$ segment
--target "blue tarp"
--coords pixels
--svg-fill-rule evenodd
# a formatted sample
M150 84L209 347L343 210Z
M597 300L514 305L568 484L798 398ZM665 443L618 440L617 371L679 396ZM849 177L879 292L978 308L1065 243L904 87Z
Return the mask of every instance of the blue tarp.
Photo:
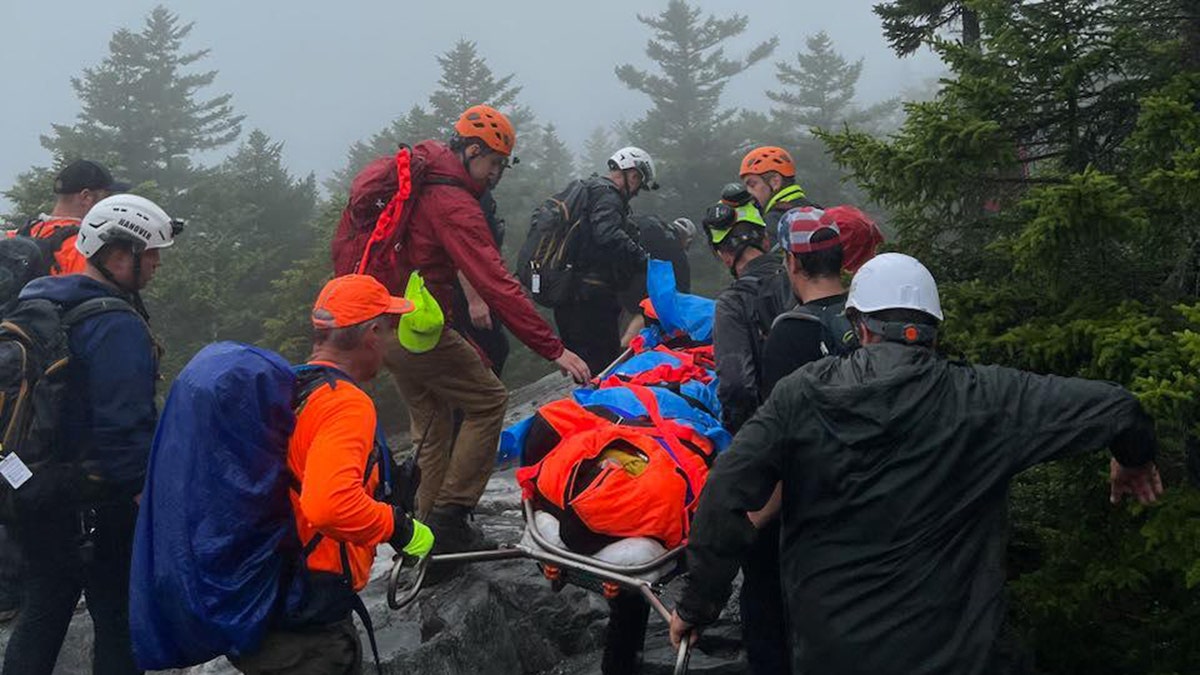
M707 298L678 292L672 266L668 262L657 260L650 260L648 264L647 279L647 292L659 321L667 335L683 330L695 343L711 343L716 301Z
M683 397L665 388L659 387L647 387L657 398L660 416L688 425L712 441L715 452L721 452L731 443L732 437L720 424L717 418L694 406ZM602 389L577 389L570 395L582 406L602 406L626 418L648 417L648 410L628 387L611 387ZM502 431L498 461L505 462L519 458L534 419L531 415ZM693 382L684 385L682 394L701 400L709 395L709 388L702 384Z
M661 417L686 424L712 440L716 452L723 451L731 442L731 436L721 425L718 419L694 406L681 396L667 389L660 387L648 387L657 400ZM573 396L577 402L584 406L599 405L606 407L624 416L637 417L647 416L648 412L632 391L623 387L617 387L596 390L582 389L573 392ZM698 385L702 389L707 389L698 383L688 383L683 386Z
M658 317L658 325L652 325L642 332L647 349L652 349L668 337L684 332L693 344L711 342L715 302L709 299L677 292L673 269L668 262L652 260L648 264L647 285L649 296ZM708 385L695 380L677 385L678 393L665 387L649 387L656 397L663 417L689 425L710 439L717 453L723 450L731 443L731 436L719 424L720 405L716 395L715 373L708 371L713 379ZM622 387L607 387L602 389L580 388L571 393L575 400L583 406L603 406L625 417L644 417L649 413L629 388ZM629 358L613 369L612 375L631 377L664 364L676 367L683 363L677 358L665 352L645 351ZM502 433L498 461L505 462L519 458L534 418L529 417L514 424Z

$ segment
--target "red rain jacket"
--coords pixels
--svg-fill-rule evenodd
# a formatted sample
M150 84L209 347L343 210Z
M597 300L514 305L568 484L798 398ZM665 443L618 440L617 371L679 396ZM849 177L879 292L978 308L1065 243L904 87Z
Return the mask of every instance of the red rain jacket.
M536 310L518 282L506 269L478 201L486 186L472 180L460 158L443 142L428 140L414 146L414 154L426 162L427 177L440 177L452 180L464 186L427 183L416 200L406 236L401 263L403 280L415 269L420 271L429 289L447 314L451 312L456 275L459 270L510 331L533 351L548 360L557 359L564 351L563 344Z

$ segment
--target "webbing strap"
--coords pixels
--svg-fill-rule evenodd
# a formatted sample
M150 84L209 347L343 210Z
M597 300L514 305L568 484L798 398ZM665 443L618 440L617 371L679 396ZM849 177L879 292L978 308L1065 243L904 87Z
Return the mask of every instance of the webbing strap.
M675 422L669 422L663 418L660 412L657 399L649 388L638 386L627 387L643 405L646 409L650 418L658 432L654 437L664 448L685 480L689 495L689 506L696 496L692 478L677 455L676 450L686 450L674 427Z
M382 669L373 622L362 598L354 589L350 568L350 564L347 544L343 542L339 545L341 561L343 568L343 578L353 598L352 610L359 618L367 634L375 664L377 675L382 675Z
M374 627L368 611L364 603L359 594L353 593L353 611L360 619L367 634L375 664L377 675L383 675Z

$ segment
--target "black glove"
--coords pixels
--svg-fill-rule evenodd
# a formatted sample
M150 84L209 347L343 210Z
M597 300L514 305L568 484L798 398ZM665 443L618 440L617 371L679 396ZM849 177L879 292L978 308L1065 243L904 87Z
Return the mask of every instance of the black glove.
M389 542L398 554L417 559L423 558L429 554L434 544L434 535L429 527L396 508L393 512L395 519L394 532Z
M416 455L412 455L403 462L393 466L391 486L391 503L408 515L416 512L416 494L420 484L421 474Z

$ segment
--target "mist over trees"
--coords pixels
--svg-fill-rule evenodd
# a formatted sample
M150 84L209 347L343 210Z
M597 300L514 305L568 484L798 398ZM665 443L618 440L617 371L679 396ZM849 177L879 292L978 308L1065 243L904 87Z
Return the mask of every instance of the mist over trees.
M1024 474L1014 489L1010 575L1011 627L1043 673L1188 673L1200 662L1200 492L1189 486L1189 449L1200 442L1200 175L1200 8L1185 0L1064 0L1057 2L902 0L877 4L881 31L898 55L933 49L947 66L948 74L918 101L863 101L857 87L864 62L814 25L806 35L754 14L710 15L698 3L670 0L639 14L649 64L642 69L614 58L613 77L646 98L646 112L635 119L601 120L579 148L562 141L555 122L523 103L521 73L494 73L478 44L463 38L418 66L441 72L434 90L395 103L402 115L347 149L342 167L329 176L292 175L269 129L248 129L185 19L159 6L138 27L115 32L105 59L71 78L81 108L74 120L51 119L41 140L54 164L30 169L5 190L14 223L50 210L55 169L79 157L97 159L189 224L147 294L153 327L166 348L168 378L210 340L237 339L269 346L298 361L307 355L309 303L331 271L328 242L357 169L402 144L447 137L457 115L470 104L489 103L510 114L518 130L517 164L495 193L508 229L503 251L510 262L525 236L532 208L576 177L602 171L609 153L627 143L645 147L658 161L663 189L634 199L635 212L697 219L736 173L742 152L758 144L779 144L794 151L802 187L820 204L854 203L880 217L895 249L918 255L938 276L947 313L943 350L977 361L1117 381L1135 392L1158 420L1167 497L1156 509L1113 509L1105 502L1105 466L1099 453ZM726 89L752 69L769 69L776 77L758 109L739 106ZM694 290L712 296L729 278L699 241L691 249ZM515 387L551 370L516 341L505 379ZM389 381L374 387L384 416L404 420ZM1192 454L1192 480L1200 478L1200 466Z

